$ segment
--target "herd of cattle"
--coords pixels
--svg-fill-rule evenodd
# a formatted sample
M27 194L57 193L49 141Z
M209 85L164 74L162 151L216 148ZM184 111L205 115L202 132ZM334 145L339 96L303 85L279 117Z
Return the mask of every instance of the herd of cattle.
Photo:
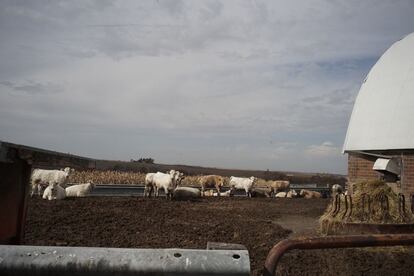
M235 190L244 190L247 197L264 197L291 198L300 196L306 198L322 198L321 193L314 191L302 189L298 195L295 190L290 188L290 182L285 180L272 181L268 187L260 188L255 186L257 178L252 176L248 178L230 176L228 185L230 189L224 193L220 191L225 184L225 180L222 176L216 175L212 175L200 176L197 182L199 188L189 187L182 187L181 183L184 176L182 172L171 170L166 173L159 172L146 174L145 181L145 187L144 196L150 197L153 191L156 198L159 194L159 190L163 189L167 197L180 199L193 198L205 196L232 196ZM332 187L333 194L342 192L342 186L335 184Z
M34 169L31 175L30 184L31 182L31 194L32 198L35 195L42 196L43 199L54 200L63 199L67 197L82 197L88 195L95 186L92 182L87 183L74 185L67 187L66 186L68 179L70 173L75 171L67 166L65 169L57 170Z
M290 188L290 182L285 180L270 181L268 187L256 187L257 178L252 176L248 178L231 176L227 184L224 177L217 175L208 175L199 177L196 184L199 188L193 187L185 187L181 185L184 175L183 173L175 170L171 170L165 173L159 172L146 174L145 181L144 197L159 196L159 191L163 190L167 198L182 199L196 198L206 196L230 196L234 195L235 190L244 190L247 197L263 197L292 198L296 197L313 198L319 198L323 196L318 192L302 189L299 194L295 190ZM88 195L96 185L90 181L87 183L67 186L69 174L75 170L68 168L57 170L34 169L31 176L31 196L37 195L49 200L63 199L67 197L83 197ZM332 186L332 193L342 192L342 187L336 184ZM226 183L229 188L226 192L221 192Z

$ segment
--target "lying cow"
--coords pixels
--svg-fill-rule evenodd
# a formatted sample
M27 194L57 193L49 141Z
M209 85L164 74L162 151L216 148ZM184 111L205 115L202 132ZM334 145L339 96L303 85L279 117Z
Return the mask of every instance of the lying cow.
M300 196L308 199L315 198L320 198L322 197L321 193L314 191L313 191L302 189L300 192Z
M218 193L216 192L215 192L212 190L206 190L208 191L204 191L204 192L200 194L204 197L208 197L215 196L213 195Z
M215 192L213 192L212 196L218 196L227 197L231 196L231 190L227 190L229 191L219 193Z
M254 188L251 193L252 193L252 197L271 197L271 191L270 189L262 188Z
M59 185L51 185L47 186L43 193L42 199L52 200L60 200L65 198L66 196L66 192L64 188L63 188Z
M188 187L178 187L174 190L173 195L173 199L176 200L193 200L201 197L201 193L199 189L198 188Z
M232 192L236 189L241 189L245 190L246 194L246 196L251 197L252 195L252 190L257 180L257 178L252 176L253 177L248 178L244 178L231 176L230 179L229 183L230 189Z
M84 197L88 195L93 190L95 186L94 184L89 182L89 183L73 185L65 189L66 193L66 197Z
M220 192L221 188L224 184L224 179L222 176L214 175L209 175L205 176L201 176L199 179L199 184L201 187L201 195L204 196L205 196L205 192L206 188L213 189L211 188L215 188L217 191L218 195L220 195Z
M286 192L289 190L290 186L290 182L287 180L277 180L275 181L271 181L270 185L271 193L272 194L275 196L278 192Z
M297 197L297 192L294 190L292 189L287 192L280 192L275 195L276 198L292 198Z

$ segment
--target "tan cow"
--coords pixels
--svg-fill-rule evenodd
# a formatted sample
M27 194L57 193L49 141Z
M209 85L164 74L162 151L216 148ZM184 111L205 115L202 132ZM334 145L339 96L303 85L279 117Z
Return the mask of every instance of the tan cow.
M213 195L218 193L216 191L215 194L213 190L207 190L201 195L204 196L208 197L215 196Z
M210 189L214 188L216 189L218 194L220 194L220 189L224 184L224 179L222 176L214 175L209 175L205 176L201 176L199 179L199 183L201 187L201 196L204 196L204 192L206 189L206 188Z
M275 180L277 181L272 181L270 182L270 186L271 194L275 195L274 196L279 192L286 191L286 192L289 190L290 186L290 182L287 180Z
M308 199L315 198L321 198L322 196L322 194L318 192L314 191L313 191L302 189L300 192L300 196Z

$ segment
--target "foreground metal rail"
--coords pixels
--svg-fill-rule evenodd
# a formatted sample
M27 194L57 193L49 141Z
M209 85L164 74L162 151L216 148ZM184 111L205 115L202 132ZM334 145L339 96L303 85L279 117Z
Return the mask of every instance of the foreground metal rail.
M401 246L414 245L414 234L402 234L398 235L366 235L344 236L337 236L323 237L309 238L287 239L276 244L269 252L265 262L264 275L275 275L278 263L282 257L287 251L295 249L302 249L306 250L311 249L328 249L341 248L364 247L395 246Z
M0 245L0 275L58 275L62 276L67 275L73 276L78 275L246 275L250 275L250 265L248 250L204 250L182 249L139 249L115 248L69 247L27 246L20 246Z

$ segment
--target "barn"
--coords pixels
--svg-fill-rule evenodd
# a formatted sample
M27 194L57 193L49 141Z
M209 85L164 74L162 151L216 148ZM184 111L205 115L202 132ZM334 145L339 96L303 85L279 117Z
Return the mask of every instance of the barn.
M376 179L384 179L396 192L405 194L406 200L410 200L414 193L414 32L392 45L380 58L372 68L363 82L355 102L344 143L343 152L348 154L348 175L349 181L348 189L352 192L352 184L362 181Z

